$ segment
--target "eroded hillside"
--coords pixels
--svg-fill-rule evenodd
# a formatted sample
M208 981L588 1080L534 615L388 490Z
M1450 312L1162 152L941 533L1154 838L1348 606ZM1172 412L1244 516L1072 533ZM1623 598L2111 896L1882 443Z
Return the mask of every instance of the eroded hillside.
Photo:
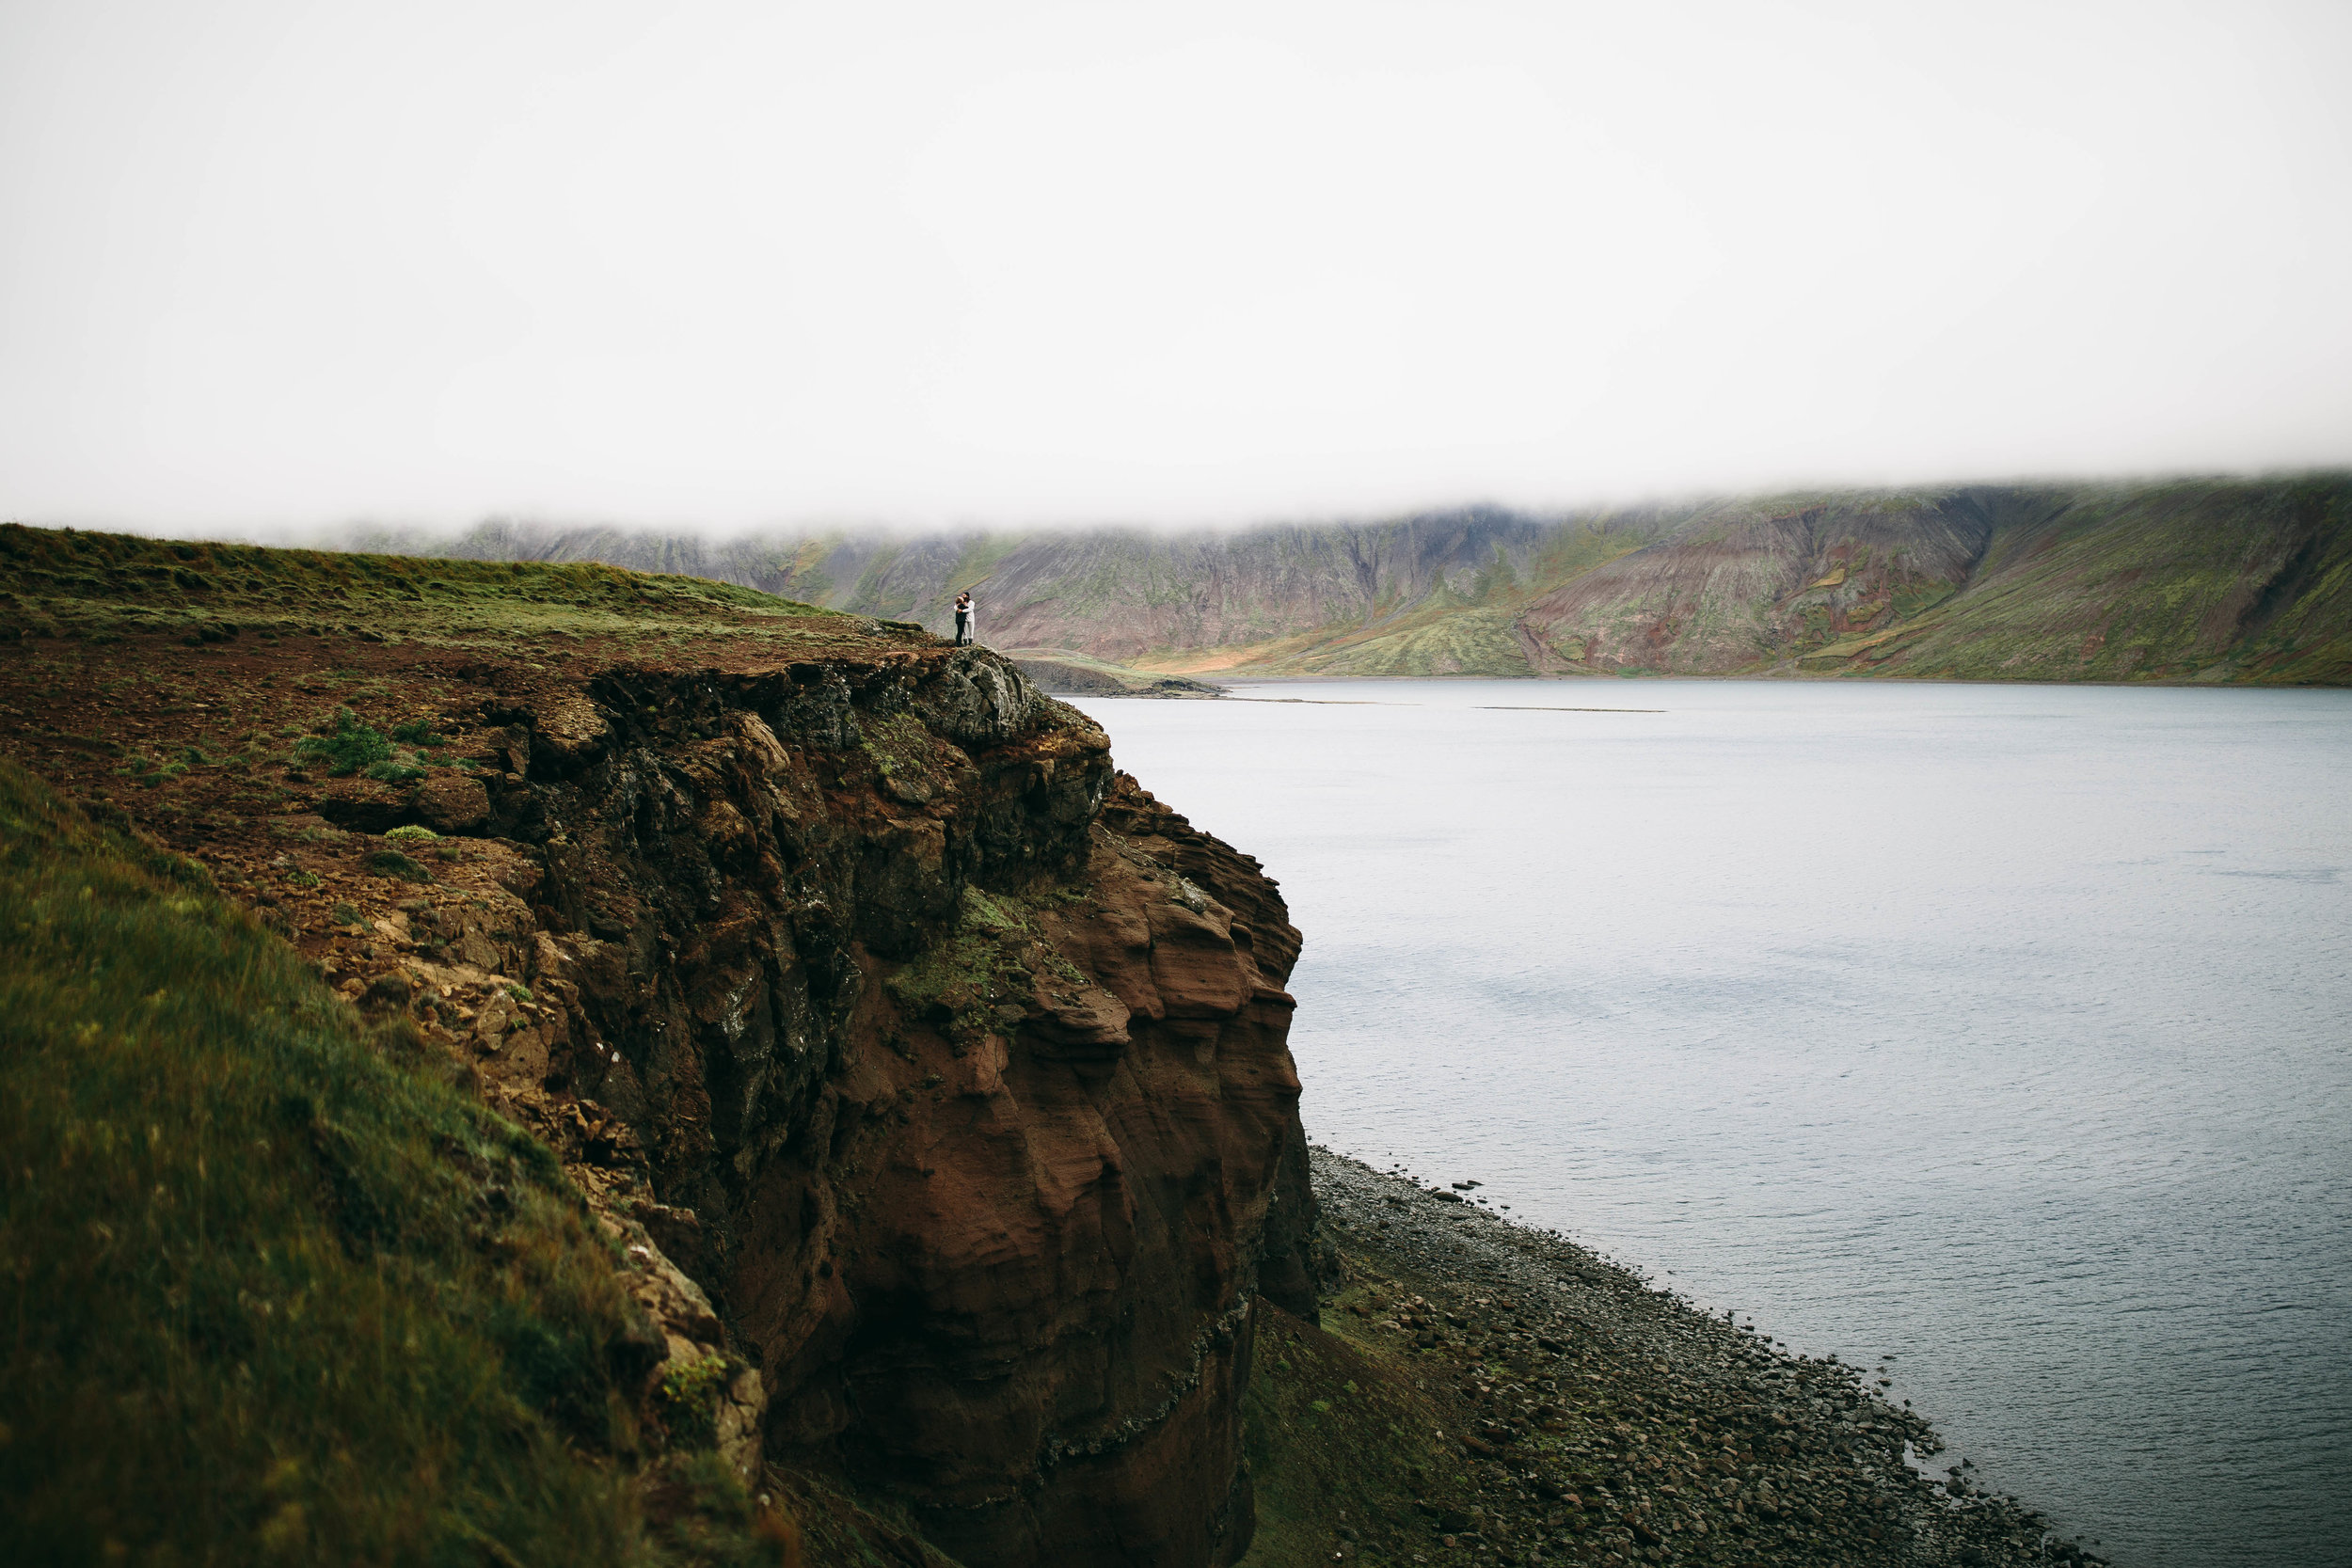
M1103 732L991 653L714 583L582 567L510 566L196 546L0 529L0 741L12 758L92 811L194 863L364 1017L405 1029L489 1107L556 1151L645 1327L625 1370L638 1398L692 1401L690 1437L797 1518L814 1562L887 1547L908 1561L1206 1564L1236 1559L1251 1533L1240 1421L1259 1297L1313 1315L1305 1248L1313 1220L1282 986L1299 944L1271 881L1114 771Z

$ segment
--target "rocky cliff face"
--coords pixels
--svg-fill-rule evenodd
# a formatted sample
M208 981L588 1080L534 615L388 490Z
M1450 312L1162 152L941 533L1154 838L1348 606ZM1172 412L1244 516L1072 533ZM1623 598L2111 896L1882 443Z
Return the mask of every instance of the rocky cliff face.
M1306 1251L1314 1222L1283 987L1300 944L1272 881L1115 770L1104 733L987 650L949 648L915 631L590 568L517 578L507 569L158 545L16 531L2 538L23 631L0 661L6 746L72 790L200 859L297 943L358 1006L405 1014L503 1110L550 1141L614 1237L649 1321L648 1365L726 1367L712 1419L719 1447L748 1473L764 1462L882 1507L967 1564L1224 1564L1247 1548L1252 1518L1238 1428L1259 1298L1313 1314ZM328 742L360 734L411 743L366 771L330 769Z
M1256 1294L1311 1312L1302 1249L1311 1220L1282 990L1299 939L1258 870L1113 773L1103 734L986 653L964 650L721 680L611 674L584 707L568 694L517 703L537 771L526 805L566 824L537 897L566 926L582 1023L621 1055L579 1066L580 1087L642 1132L661 1206L654 1229L713 1291L763 1366L771 1444L907 1503L936 1543L975 1563L1221 1563L1247 1544L1250 1510L1238 1472L1238 1413Z

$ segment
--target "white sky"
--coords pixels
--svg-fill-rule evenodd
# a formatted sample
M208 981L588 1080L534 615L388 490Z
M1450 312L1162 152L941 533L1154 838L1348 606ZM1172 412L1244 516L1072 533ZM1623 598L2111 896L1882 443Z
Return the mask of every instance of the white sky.
M2263 468L2352 461L2352 4L1443 3L648 5L0 0L0 516L167 527L469 519L487 513L715 526L813 521L1232 520L1490 499L1533 505L1712 485Z

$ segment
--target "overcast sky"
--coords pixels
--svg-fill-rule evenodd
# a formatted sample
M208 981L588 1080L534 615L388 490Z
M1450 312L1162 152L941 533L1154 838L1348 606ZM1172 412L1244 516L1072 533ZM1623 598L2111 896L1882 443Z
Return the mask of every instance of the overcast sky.
M2352 4L1442 3L632 5L9 0L0 6L0 517L153 527L464 521L487 514L671 524L1236 520L1487 499L1534 505L1759 483L2270 468L2352 460Z

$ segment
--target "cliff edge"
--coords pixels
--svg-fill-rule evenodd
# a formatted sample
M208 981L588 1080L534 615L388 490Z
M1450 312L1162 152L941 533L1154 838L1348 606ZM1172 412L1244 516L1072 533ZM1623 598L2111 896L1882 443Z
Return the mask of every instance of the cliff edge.
M180 544L1 529L0 737L9 754L100 815L199 863L362 1013L405 1022L447 1070L554 1149L600 1224L651 1329L647 1378L695 1367L712 1386L707 1441L755 1489L777 1485L918 1561L945 1552L973 1564L1228 1564L1248 1548L1252 1516L1239 1429L1259 1297L1311 1318L1313 1212L1283 987L1300 942L1273 882L1114 769L1103 732L991 653L733 588L595 567L525 567Z

